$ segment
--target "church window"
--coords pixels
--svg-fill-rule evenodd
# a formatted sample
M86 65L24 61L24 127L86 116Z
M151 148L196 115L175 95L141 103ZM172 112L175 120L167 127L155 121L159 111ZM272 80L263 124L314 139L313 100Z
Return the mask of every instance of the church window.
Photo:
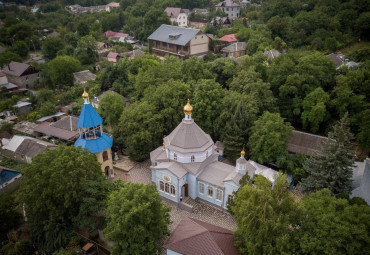
M103 153L103 161L107 161L108 159L108 153L109 152L105 151Z
M171 192L169 190L170 186L169 188L170 185L167 183L165 183L165 192L167 193Z
M164 191L164 182L162 181L159 182L160 186L160 190L163 191Z
M174 160L177 161L177 155L178 154L174 153Z
M199 183L199 192L200 194L204 194L204 183L200 182Z
M213 197L213 187L212 186L208 186L208 197Z
M191 157L191 162L194 162L195 160L195 156L193 154Z
M175 196L175 187L176 186L172 185L170 187L170 194L173 196Z
M222 201L222 195L223 191L222 190L217 188L216 193L216 200L221 201Z
M228 195L228 199L227 202L230 203L233 197L232 195Z

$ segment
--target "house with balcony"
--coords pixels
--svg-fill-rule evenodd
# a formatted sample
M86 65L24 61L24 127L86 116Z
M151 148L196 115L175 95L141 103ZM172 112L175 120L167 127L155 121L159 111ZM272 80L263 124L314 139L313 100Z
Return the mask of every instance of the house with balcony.
M193 56L201 56L207 54L209 50L209 46L210 38L199 29L187 28L162 24L158 29L151 34L148 38L153 53L160 57L164 57L166 55L173 55L177 56L181 58L187 58Z

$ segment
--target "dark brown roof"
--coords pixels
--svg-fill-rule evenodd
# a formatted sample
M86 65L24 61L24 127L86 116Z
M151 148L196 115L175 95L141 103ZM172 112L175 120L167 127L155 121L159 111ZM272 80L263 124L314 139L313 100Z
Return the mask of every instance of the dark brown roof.
M56 145L49 143L36 139L24 139L22 143L20 144L16 150L16 153L25 156L32 158L37 155L41 153L48 148L52 148L57 146Z
M315 151L319 151L320 149L321 144L327 141L329 139L326 137L320 136L299 131L294 130L292 133L293 134L288 144L287 149L290 152L311 156L313 155Z
M54 127L66 130L71 131L78 131L77 123L78 119L77 117L71 116L66 116L61 119L51 124L50 125ZM72 130L71 129L71 123L72 125Z
M237 255L241 254L234 245L233 235L231 231L214 225L190 218L184 218L172 233L170 237L165 244L164 248L186 255L191 255L195 254L202 255L222 255L226 254L231 255Z
M340 55L332 53L328 55L327 55L336 65L338 67L344 64L344 60L340 57Z
M13 61L4 67L3 72L7 74L8 75L16 76L18 77L22 75L30 66L30 65Z

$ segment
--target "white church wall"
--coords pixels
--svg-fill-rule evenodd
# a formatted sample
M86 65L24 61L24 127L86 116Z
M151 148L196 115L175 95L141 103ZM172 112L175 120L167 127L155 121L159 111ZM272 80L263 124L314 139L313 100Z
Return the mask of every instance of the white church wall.
M224 200L223 207L226 208L227 208L227 204L228 198L229 195L233 195L233 192L236 192L239 188L239 187L235 185L233 181L226 181L228 182L224 182L224 187L225 187L224 191L224 195L223 202Z
M224 193L224 189L221 187L216 186L205 181L201 180L198 179L196 185L196 193L199 198L216 205L223 207ZM217 190L218 189L222 190L221 200L217 200L216 198ZM199 183L203 183L204 185L204 194L200 193L199 187ZM213 190L212 194L213 192L212 196L209 196L208 192L208 188L210 188Z
M187 177L188 189L188 195L193 199L195 199L197 197L196 194L196 187L197 189L196 182L196 177L193 175L189 173Z
M179 188L179 182L177 176L176 176L169 171L165 169L161 170L152 170L152 178L153 176L155 177L151 179L156 183L157 189L160 195L166 198L175 202L179 202L179 194L181 186ZM164 184L167 183L171 185L175 186L175 195L170 195L172 194L160 190L160 181L163 181Z
M208 157L212 154L212 147L211 145L208 149L202 152L190 153L181 153L171 150L167 149L167 156L172 160L174 160L181 163L191 163L191 157L194 156L194 162L202 162ZM176 153L176 160L174 156Z

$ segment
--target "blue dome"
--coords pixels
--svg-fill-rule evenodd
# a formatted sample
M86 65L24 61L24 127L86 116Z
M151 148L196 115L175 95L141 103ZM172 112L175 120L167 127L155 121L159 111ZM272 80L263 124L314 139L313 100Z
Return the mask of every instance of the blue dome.
M77 126L81 128L90 128L98 126L102 124L103 123L103 119L101 117L92 106L90 103L85 103L81 111L79 118L77 122Z
M74 145L76 147L80 146L85 149L86 149L92 153L98 153L103 151L111 147L112 147L113 141L113 139L107 135L103 133L99 138L93 139L84 139L81 137L78 138Z

